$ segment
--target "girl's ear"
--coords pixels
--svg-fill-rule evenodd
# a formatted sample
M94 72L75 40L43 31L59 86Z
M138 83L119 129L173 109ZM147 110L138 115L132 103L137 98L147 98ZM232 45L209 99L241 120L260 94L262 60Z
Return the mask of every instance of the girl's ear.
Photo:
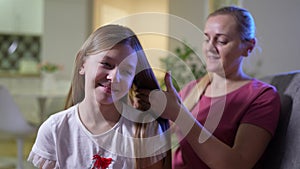
M245 47L243 55L244 56L246 57L250 55L250 54L254 48L256 43L256 39L254 37L253 39L246 41L244 45L246 45L243 47Z
M86 74L85 73L84 66L82 65L79 70L79 74L82 75Z

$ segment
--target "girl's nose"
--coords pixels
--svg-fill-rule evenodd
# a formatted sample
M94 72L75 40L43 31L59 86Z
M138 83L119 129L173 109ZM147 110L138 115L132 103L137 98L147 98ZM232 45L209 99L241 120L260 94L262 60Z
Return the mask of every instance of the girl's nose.
M120 81L120 77L119 70L116 66L115 68L109 71L107 77L107 79L111 80L111 82L119 82Z

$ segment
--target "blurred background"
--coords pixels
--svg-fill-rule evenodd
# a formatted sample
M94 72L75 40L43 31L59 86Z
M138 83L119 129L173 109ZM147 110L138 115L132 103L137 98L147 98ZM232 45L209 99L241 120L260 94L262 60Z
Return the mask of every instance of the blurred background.
M31 124L37 126L53 113L63 109L64 102L70 83L74 59L78 50L91 32L100 26L110 23L122 24L131 28L137 33L145 50L150 63L160 81L165 71L172 69L172 74L178 78L179 87L185 85L186 77L193 78L201 75L205 67L201 54L202 32L207 15L216 8L232 4L247 8L253 15L256 22L257 29L258 47L250 57L246 59L244 66L245 70L254 77L260 77L277 73L286 72L300 69L300 48L298 42L300 38L300 23L298 17L300 13L300 0L262 0L258 1L250 0L155 0L148 1L138 0L0 0L0 85L4 86L9 90L25 120ZM15 168L14 164L8 165L6 161L13 163L17 155L17 146L14 137L0 130L0 168L9 166ZM35 132L25 138L23 156L26 160L35 137ZM2 118L0 113L0 124Z

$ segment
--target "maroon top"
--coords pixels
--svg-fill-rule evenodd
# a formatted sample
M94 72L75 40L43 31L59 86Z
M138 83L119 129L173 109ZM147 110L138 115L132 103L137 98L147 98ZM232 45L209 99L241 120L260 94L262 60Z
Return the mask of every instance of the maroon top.
M276 129L280 110L280 99L276 89L272 86L263 82L262 82L255 79L236 90L231 92L224 96L214 97L208 97L203 95L200 100L195 106L192 111L193 114L201 124L205 126L215 137L231 147L234 145L235 138L238 128L241 123L247 123L255 125L264 129L271 133L273 136ZM186 140L184 138L180 143L180 147L176 150L173 162L173 168L180 169L186 168L191 169L195 168L200 169L210 169L197 155ZM197 82L193 81L186 86L180 93L183 100L187 96L189 92ZM261 167L259 161L255 168L257 169ZM208 113L210 121L207 120Z

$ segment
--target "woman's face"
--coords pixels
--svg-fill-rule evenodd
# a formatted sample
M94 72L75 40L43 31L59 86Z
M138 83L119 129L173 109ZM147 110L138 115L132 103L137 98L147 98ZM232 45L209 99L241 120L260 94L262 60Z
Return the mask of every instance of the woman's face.
M245 45L241 42L240 34L237 30L236 20L232 16L228 15L216 15L218 16L213 16L209 18L206 22L204 30L205 39L203 43L203 50L206 60L207 72L224 73L233 73L239 70L242 60L242 56L246 56L245 53L248 50L244 47Z
M101 104L110 104L118 100L127 94L132 84L133 79L134 79L137 62L137 55L134 49L132 49L130 45L118 44L110 50L98 53L94 55L88 56L79 73L85 75L85 98L96 99L97 102Z

